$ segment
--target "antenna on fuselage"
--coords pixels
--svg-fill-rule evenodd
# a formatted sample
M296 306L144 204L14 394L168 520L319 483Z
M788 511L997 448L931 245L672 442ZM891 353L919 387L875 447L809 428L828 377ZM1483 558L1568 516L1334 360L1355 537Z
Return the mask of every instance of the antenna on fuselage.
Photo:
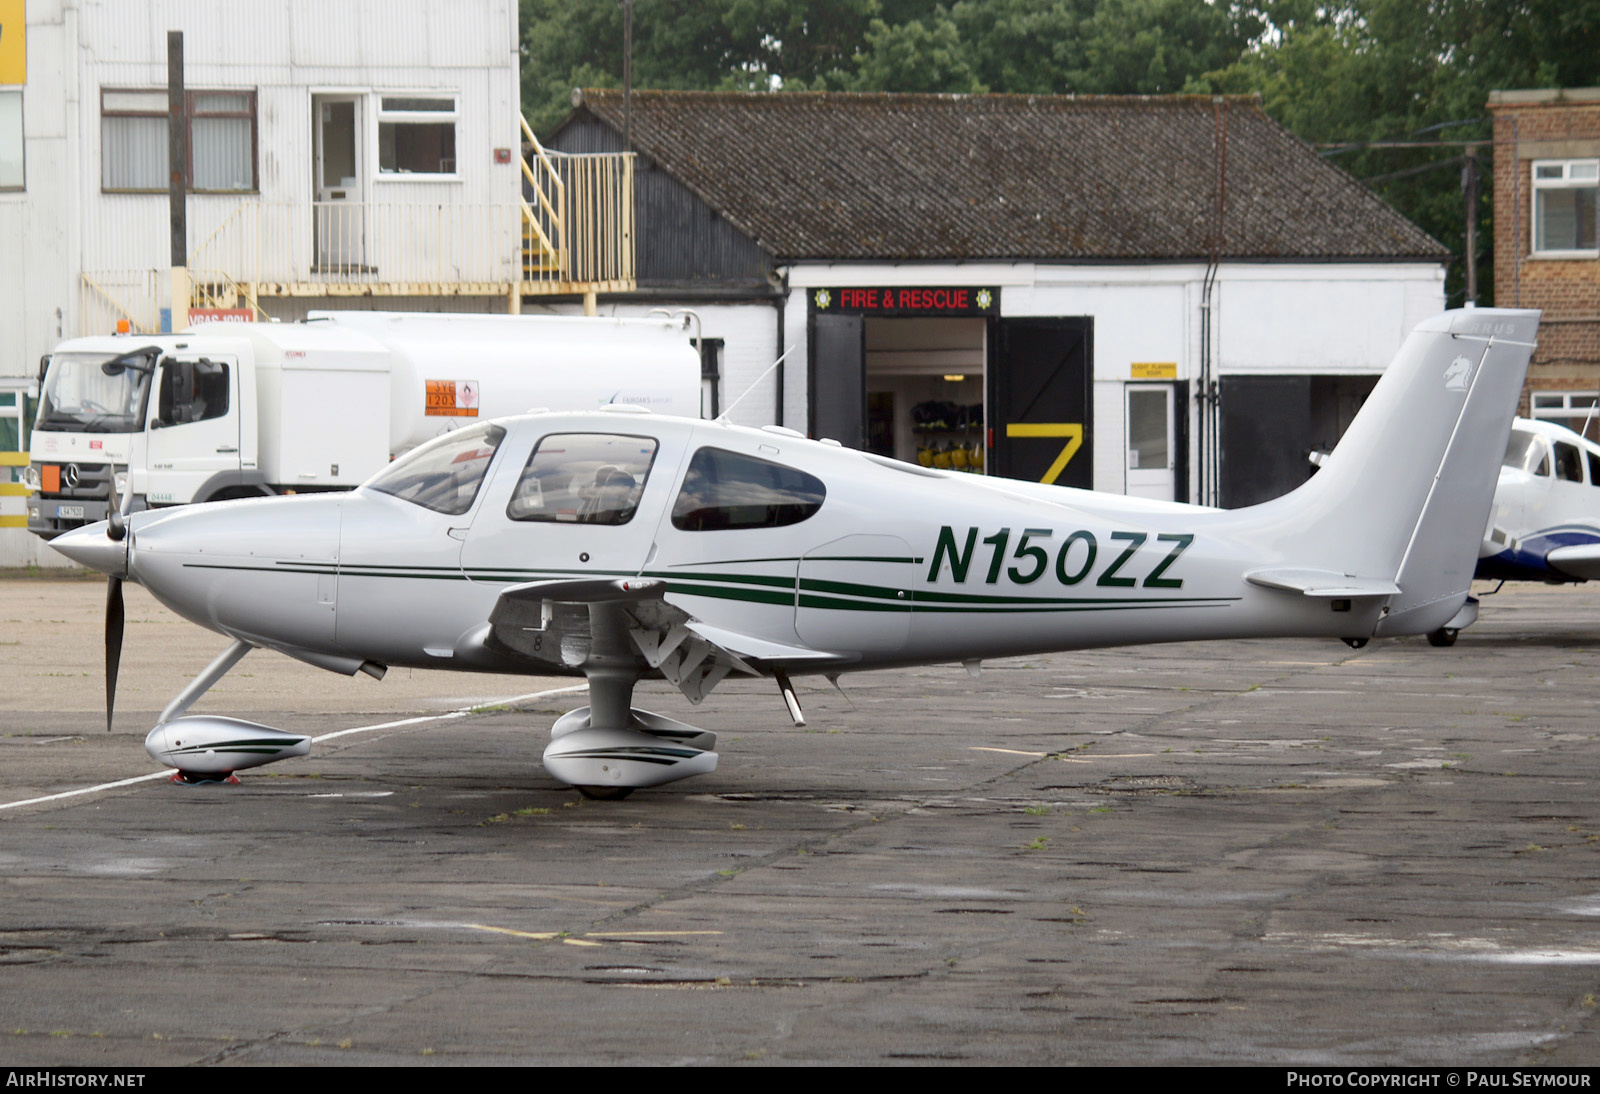
M715 420L719 422L727 422L733 409L745 398L793 352L797 344L791 344L757 379L748 386L746 390L725 409Z

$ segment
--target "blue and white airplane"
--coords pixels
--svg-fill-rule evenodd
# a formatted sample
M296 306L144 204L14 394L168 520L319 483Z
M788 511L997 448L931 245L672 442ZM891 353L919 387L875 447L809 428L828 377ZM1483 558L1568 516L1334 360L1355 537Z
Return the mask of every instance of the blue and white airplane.
M803 719L791 676L984 659L1095 647L1203 639L1326 635L1358 645L1375 636L1424 634L1459 624L1540 314L1534 311L1482 309L1441 314L1413 331L1321 472L1296 491L1258 506L1227 511L922 468L775 427L756 429L614 409L582 413L537 413L471 426L411 451L350 494L258 499L116 515L55 539L56 550L108 574L107 657L108 725L122 640L122 582L137 581L172 610L233 642L162 714L145 747L183 775L213 777L304 751L305 737L230 718L184 712L252 648L268 647L334 672L379 675L390 665L504 672L566 672L586 676L590 702L556 720L542 758L553 777L600 798L715 770L715 734L632 706L637 680L662 677L697 704L730 674L773 679L796 723Z
M1600 446L1571 430L1549 422L1518 418L1514 421L1496 491L1490 521L1479 554L1477 576L1484 579L1535 580L1558 583L1600 579Z

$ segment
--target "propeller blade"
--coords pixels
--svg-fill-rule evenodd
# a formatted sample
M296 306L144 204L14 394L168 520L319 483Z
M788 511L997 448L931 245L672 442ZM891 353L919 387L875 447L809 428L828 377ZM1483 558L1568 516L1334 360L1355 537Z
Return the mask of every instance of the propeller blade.
M111 732L119 665L123 642L125 614L121 579L113 576L108 579L108 594L106 612L105 641L106 651L106 697L107 731Z

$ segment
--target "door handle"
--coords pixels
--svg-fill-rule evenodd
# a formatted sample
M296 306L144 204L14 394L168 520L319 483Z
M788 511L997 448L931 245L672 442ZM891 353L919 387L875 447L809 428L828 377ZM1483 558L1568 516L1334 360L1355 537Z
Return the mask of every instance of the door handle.
M237 453L239 448L231 446L223 446L216 449L216 453Z

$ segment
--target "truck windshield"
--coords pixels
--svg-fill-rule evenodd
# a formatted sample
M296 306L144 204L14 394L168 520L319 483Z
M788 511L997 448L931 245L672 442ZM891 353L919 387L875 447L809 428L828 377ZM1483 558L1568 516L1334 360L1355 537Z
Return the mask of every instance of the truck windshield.
M51 357L42 392L40 408L35 428L42 431L67 432L131 433L143 430L150 373L148 368L121 367L107 373L103 366L113 359L102 354L60 353Z

